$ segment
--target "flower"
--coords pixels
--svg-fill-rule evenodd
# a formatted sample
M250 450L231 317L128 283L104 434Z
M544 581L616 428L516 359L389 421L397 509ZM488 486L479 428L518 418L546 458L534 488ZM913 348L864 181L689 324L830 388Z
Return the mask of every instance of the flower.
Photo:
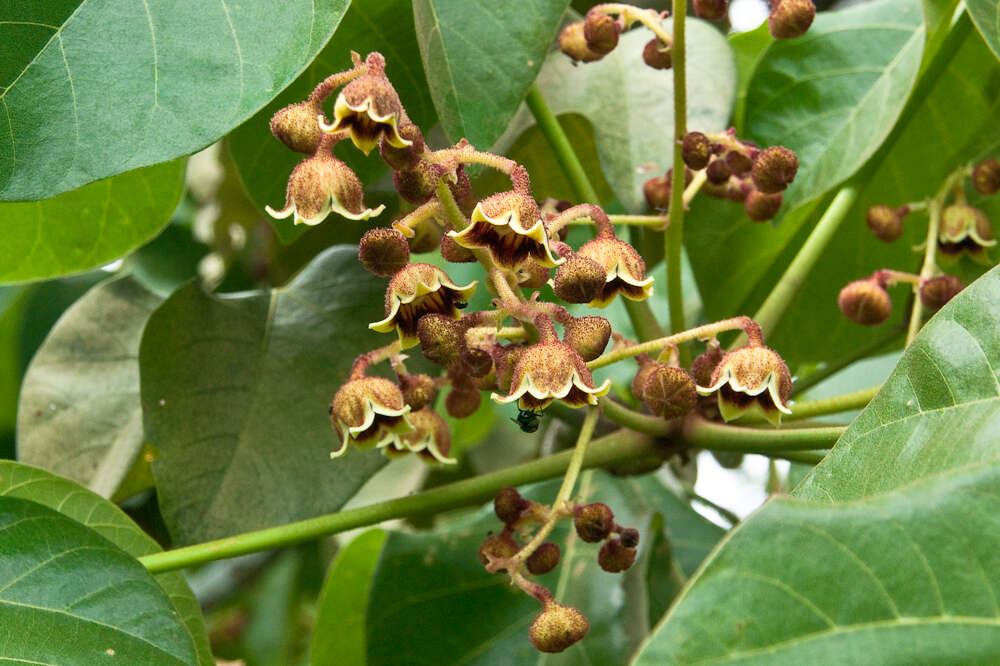
M520 409L538 411L548 406L555 398L570 406L579 407L587 404L596 405L598 397L606 394L610 389L610 380L605 380L602 385L595 387L593 377L582 358L573 348L557 339L550 340L543 334L542 341L524 350L513 369L508 396L503 396L493 393L491 398L502 404L518 401Z
M782 413L791 414L786 404L792 389L792 380L786 364L772 349L759 345L748 345L726 354L713 372L710 387L697 387L698 394L705 395L718 391L718 402L720 413L725 421L731 421L752 410L759 410L773 425L779 425Z
M336 99L334 106L334 122L329 124L320 116L320 127L324 132L331 133L347 130L354 145L367 155L383 138L391 147L402 148L412 146L414 141L404 138L399 131L400 126L409 122L397 93L384 73L385 60L379 53L371 53L366 60L368 71L343 88Z
M601 235L585 244L576 252L579 256L593 260L605 270L605 285L600 295L588 304L593 307L606 308L620 291L628 299L637 301L647 299L653 292L653 277L645 277L645 262L635 249L627 243L609 235Z
M444 271L430 264L418 263L408 265L393 276L389 283L385 298L385 310L386 316L383 320L369 324L369 328L381 332L397 331L403 350L418 345L417 327L419 319L426 314L436 313L455 319L460 318L460 311L456 304L467 302L476 289L476 280L462 288L452 282Z
M383 447L399 442L399 437L414 430L405 415L410 412L410 407L405 404L402 393L397 385L387 379L372 377L362 377L347 382L335 394L330 411L332 424L341 441L341 447L331 453L331 458L339 457L345 453L350 442L359 448Z
M278 211L266 205L267 213L278 220L294 215L294 224L316 225L324 220L331 211L349 219L366 220L381 213L385 205L373 209L364 207L361 182L353 171L344 163L325 152L321 152L301 162L292 171L287 186L285 207Z
M955 257L964 251L977 263L989 263L985 249L996 245L989 219L982 210L965 204L953 204L944 209L941 219L938 240L938 247L941 253L949 257Z
M451 448L451 435L447 424L443 417L428 407L411 413L407 417L414 431L403 435L395 440L382 451L388 456L403 455L409 452L415 452L429 462L437 462L449 464L453 464L458 461L448 456Z
M549 243L548 235L537 204L529 195L517 190L511 190L493 195L479 202L473 211L470 225L458 232L452 231L448 234L461 246L471 249L486 248L495 264L508 268L516 268L527 259L533 259L542 266L550 268L561 264L564 260L553 255Z

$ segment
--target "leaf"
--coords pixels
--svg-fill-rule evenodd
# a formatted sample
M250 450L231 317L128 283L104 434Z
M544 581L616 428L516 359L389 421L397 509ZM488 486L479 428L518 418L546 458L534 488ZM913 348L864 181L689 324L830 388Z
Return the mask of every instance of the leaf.
M504 131L538 74L547 53L554 41L569 0L539 0L529 3L499 3L488 0L414 0L413 11L420 50L432 98L444 131L450 141L455 142L464 137L481 150L488 150Z
M0 41L11 46L0 72L0 100L6 137L0 141L0 199L25 200L46 198L105 177L189 154L213 142L254 113L297 76L327 40L348 7L346 0L295 1L269 7L256 3L178 4L164 0L148 0L142 4L120 1L11 4L0 14Z
M313 637L310 663L316 666L323 666L334 663L364 664L366 659L365 620L368 610L368 599L372 576L378 562L379 555L386 538L386 531L373 529L358 536L339 551L326 577L318 604L316 627Z
M672 116L673 95L672 78L669 71L654 70L645 65L641 56L644 44L651 38L647 30L635 30L622 35L618 47L603 60L576 67L562 52L553 52L547 58L536 83L555 114L580 113L591 122L605 177L624 207L631 212L643 212L646 206L641 185L651 177L662 175L671 165L673 145L672 124L663 120ZM686 25L690 40L688 44L688 125L692 130L715 131L724 129L728 123L736 91L736 73L731 50L717 29L702 21L689 19ZM526 107L522 107L497 145L503 151L534 120ZM671 20L663 23L671 31Z
M794 182L785 193L785 204L792 208L831 189L862 166L888 134L901 111L916 78L924 41L921 10L916 0L888 0L833 12L820 12L807 34L795 40L777 40L770 46L754 72L746 100L745 130L762 146L783 145L796 152L800 166Z
M734 33L728 36L727 40L733 51L738 77L736 101L733 112L733 123L738 135L744 133L743 122L744 118L747 93L754 73L758 64L774 40L770 34L766 21L755 29L744 32Z
M936 52L949 32L958 2L958 0L922 0L921 4L923 9L925 28L927 36L923 59L923 66L926 67L930 60Z
M306 156L291 151L273 136L269 129L269 120L278 109L306 98L318 83L331 74L351 67L350 51L354 50L363 56L372 51L379 51L387 58L387 72L411 120L426 132L434 125L436 118L421 63L409 0L383 0L379 2L353 2L350 6L329 42L303 72L279 95L248 120L233 131L229 140L230 153L249 195L260 211L268 204L275 207L283 207L287 181L292 168ZM351 165L364 184L370 184L389 169L377 155L366 157L346 141L336 148L337 156ZM343 238L336 242L355 242L370 226L354 222L346 224L335 215L326 224L339 224ZM295 227L287 221L271 221L282 242L289 243L307 230L301 226ZM328 116L332 118L332 100L327 105ZM385 225L384 217L372 221Z
M367 323L382 318L383 283L360 269L356 247L337 246L318 256L285 288L215 297L206 294L194 283L177 290L149 319L140 346L141 395L148 440L161 450L153 465L160 507L170 533L178 543L192 543L271 526L335 511L385 462L380 453L355 451L333 462L328 454L338 445L326 411L356 356L391 340L368 331Z
M166 225L181 195L184 162L176 161L122 174L41 202L0 204L0 225L5 241L0 252L0 284L44 279L80 272L106 264L151 239ZM0 146L0 161L4 154Z
M161 548L115 505L84 489L72 481L58 477L47 472L11 461L0 461L0 501L11 501L11 497L30 501L57 511L75 523L86 526L134 558L159 552ZM180 572L168 572L153 577L167 595L174 609L194 639L200 663L204 666L214 664L201 611L198 603ZM64 572L62 580L68 583L73 577ZM104 581L103 574L94 578Z
M113 278L96 286L64 313L34 357L25 376L18 407L18 457L23 462L43 468L78 482L107 498L114 493L129 471L144 442L139 394L139 341L148 316L163 301L130 276Z
M994 0L967 0L966 7L974 23L996 57L1000 59L1000 6Z
M995 591L1000 585L1000 548L997 485L1000 481L1000 452L995 443L1000 420L1000 386L995 368L1000 360L1000 269L995 269L950 301L919 333L876 398L852 424L829 454L789 496L772 500L733 531L651 637L635 664L710 663L759 660L771 664L832 663L854 654L876 663L987 663L1000 658L1000 608Z

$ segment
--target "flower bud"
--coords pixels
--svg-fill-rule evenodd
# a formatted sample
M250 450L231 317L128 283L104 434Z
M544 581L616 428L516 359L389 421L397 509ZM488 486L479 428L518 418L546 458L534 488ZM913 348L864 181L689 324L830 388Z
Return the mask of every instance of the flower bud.
M711 142L706 135L700 132L689 132L684 138L682 144L682 158L686 165L692 169L699 170L706 167L712 154L712 147Z
M739 150L729 150L725 155L726 164L734 175L741 176L745 174L751 170L753 165L753 160L746 154Z
M797 37L805 33L813 22L816 12L815 6L811 0L774 0L768 20L768 30L775 39L789 39Z
M866 217L866 221L869 228L879 240L888 243L894 242L902 235L902 216L898 210L885 205L877 205L869 208Z
M838 298L838 305L843 314L852 321L861 325L872 326L884 323L891 314L891 301L887 292L877 281L870 279L863 279L848 284L840 292Z
M409 141L412 145L398 147L384 137L379 143L379 152L384 161L394 170L400 170L411 169L417 166L425 149L425 143L420 129L412 123L408 123L399 127L399 136L405 141Z
M635 399L642 400L644 384L646 379L655 368L657 364L645 355L641 355L635 358L639 364L639 368L631 384L631 391Z
M455 362L465 347L464 330L461 324L447 316L440 314L427 314L420 318L417 325L417 329L420 346L424 356L429 360L440 365L446 366Z
M754 162L751 172L752 179L761 192L771 194L783 191L793 180L798 168L798 161L796 155L790 150L781 146L773 146L762 151Z
M294 224L318 225L332 212L353 220L366 220L381 213L385 205L372 209L364 206L362 185L356 174L344 163L323 151L300 162L291 173L286 190L286 203L284 209L276 210L269 206L264 207L269 214L276 219L283 219L293 215Z
M621 540L614 538L607 541L600 549L598 555L598 563L603 570L610 573L619 573L628 569L633 565L636 555L636 549L624 546Z
M996 194L1000 189L1000 163L995 159L989 159L975 166L972 173L972 183L976 190L982 194L987 195Z
M519 286L528 289L541 289L548 281L550 275L551 269L538 263L537 261L528 260L520 265L516 271Z
M477 378L487 376L493 367L493 360L491 355L485 350L475 347L468 347L460 355L460 360L463 366L470 376Z
M694 359L691 365L691 374L697 385L706 386L711 383L711 378L715 369L719 364L725 355L725 353L717 343L713 344L710 343L706 351L701 354Z
M708 182L715 185L721 185L727 182L731 176L731 172L727 164L725 159L716 158L709 163L706 170L706 177Z
M535 619L530 627L529 636L532 645L541 652L552 653L561 652L580 640L589 632L589 622L583 614L573 607L565 606L550 600L544 604L543 609Z
M440 246L443 236L443 230L432 220L426 219L421 221L413 228L414 236L407 239L411 252L418 254L430 252L437 250Z
M669 69L672 65L672 46L665 44L658 38L652 38L644 47L642 54L645 64L654 69Z
M458 419L467 418L477 411L481 402L481 393L474 387L470 385L468 387L462 386L454 386L445 398L445 406L449 415Z
M322 134L318 120L318 115L324 112L320 103L309 100L290 105L276 112L270 121L270 129L273 135L294 151L309 154L316 152Z
M671 193L671 182L663 176L654 177L644 182L643 187L643 191L648 207L655 210L668 210L670 205Z
M599 357L606 347L611 335L611 323L606 319L599 316L590 315L574 319L564 327L564 342L572 347L586 361L591 361Z
M507 393L509 392L515 366L520 359L526 349L523 345L515 345L499 346L494 347L494 367L496 368L498 389L502 392Z
M783 196L781 193L771 194L766 194L754 189L749 192L744 201L744 209L747 216L754 222L763 222L774 218L777 214L782 204Z
M612 510L604 503L592 503L576 506L574 513L574 526L579 537L584 541L590 543L600 542L606 538L614 527L614 516Z
M723 18L727 15L727 0L693 0L693 7L695 15L700 18L713 21L719 20Z
M557 544L550 542L544 542L526 559L525 564L529 572L534 575L541 575L547 573L552 570L558 565L560 557L560 550Z
M381 140L400 148L410 145L410 141L400 135L399 128L405 121L406 115L397 93L384 73L385 61L381 54L373 52L366 58L367 72L349 83L339 92L334 105L334 123L329 125L324 122L320 124L322 130L331 133L346 130L353 143L367 155Z
M622 545L628 548L636 548L638 545L640 537L639 531L634 528L623 528L620 532L620 538Z
M618 22L607 14L590 11L587 15L583 25L583 33L589 50L602 56L606 55L612 51L618 44L621 28Z
M411 408L412 412L417 412L432 402L436 394L437 389L433 378L426 374L420 373L421 374L405 375L399 378L398 382L402 392L405 401Z
M442 258L451 263L469 263L477 261L473 252L467 248L460 246L451 236L445 235L441 238L440 251Z
M410 255L410 248L406 238L397 230L389 228L377 228L367 231L362 237L359 244L359 259L365 269L377 276L384 277L389 277L396 273L409 263Z
M929 278L921 283L920 290L920 297L922 305L931 310L935 311L944 306L947 302L961 291L964 287L960 279L950 274L944 274Z
M491 560L507 559L519 553L520 547L507 529L497 534L489 536L482 544L479 549L479 561L485 566L489 564ZM499 568L498 572L503 572L507 570Z
M601 295L606 283L606 271L602 266L592 259L573 254L558 268L554 280L554 290L557 296L562 300L569 303L588 303Z
M437 169L432 164L421 160L412 168L394 171L393 176L393 182L396 189L402 198L409 203L418 206L428 201L435 193L438 179L440 175Z
M602 54L592 51L588 45L584 32L584 23L581 21L568 24L561 32L558 39L558 44L561 51L575 62L591 62L599 60L604 56Z
M520 517L522 512L530 506L531 502L523 498L515 488L505 487L498 492L494 499L494 511L498 518L506 525L513 525Z
M664 363L654 363L652 369L647 373L641 389L641 400L651 412L666 419L673 419L687 414L697 404L697 394L694 382L689 374L682 369L670 366Z

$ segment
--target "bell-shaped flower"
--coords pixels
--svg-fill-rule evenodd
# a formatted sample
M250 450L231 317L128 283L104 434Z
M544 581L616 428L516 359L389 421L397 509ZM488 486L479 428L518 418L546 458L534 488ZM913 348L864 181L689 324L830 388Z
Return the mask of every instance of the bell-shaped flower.
M653 278L645 275L646 268L645 261L631 245L609 234L601 234L579 248L577 255L590 259L602 267L605 272L605 284L599 296L589 302L589 306L603 308L610 304L617 294L621 293L630 300L639 301L647 298L653 293Z
M328 125L321 114L319 120L321 129L325 132L332 133L346 130L355 146L367 155L384 139L391 147L402 148L412 146L413 142L400 134L400 127L409 122L397 93L384 72L385 60L379 53L371 53L366 60L368 71L344 87L337 96L334 106L334 122Z
M443 417L428 407L410 413L407 418L413 427L413 431L402 436L382 450L387 457L401 456L411 452L415 453L430 463L438 463L453 464L458 461L448 456L451 448L451 435L447 423Z
M791 414L787 402L792 390L792 381L787 365L772 349L759 345L749 345L730 352L723 357L713 372L710 385L706 387L698 386L696 391L703 396L718 391L718 404L721 416L728 422L752 411L758 411L775 426L780 424L781 414Z
M464 230L448 232L458 245L471 249L487 249L495 265L515 269L528 259L532 259L543 267L550 268L561 264L564 260L554 255L550 247L548 235L537 204L528 194L516 189L493 195L479 202L473 211L470 224Z
M293 169L287 185L285 208L278 210L266 205L267 213L278 220L294 216L294 224L318 225L331 211L352 220L366 220L381 213L385 205L372 209L364 206L362 184L356 175L348 166L324 151L301 162Z
M388 446L399 441L400 437L414 430L405 417L410 411L398 386L387 379L374 377L362 377L347 382L335 394L330 411L332 424L340 439L340 447L331 453L332 459L344 455L350 442L361 449Z
M982 210L966 204L954 204L945 208L941 217L938 239L938 251L946 257L956 257L964 251L976 262L987 264L991 263L985 249L996 245L989 218Z
M462 315L458 304L466 304L475 291L476 281L462 287L456 285L442 269L427 263L408 264L393 276L389 283L385 297L385 310L386 316L383 320L369 324L369 328L381 332L397 331L403 350L418 345L418 320L425 315L434 313L457 319Z

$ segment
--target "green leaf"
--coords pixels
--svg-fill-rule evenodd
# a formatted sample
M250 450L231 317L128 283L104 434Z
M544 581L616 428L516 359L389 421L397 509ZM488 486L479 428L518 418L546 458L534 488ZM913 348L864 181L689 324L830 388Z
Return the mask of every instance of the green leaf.
M343 458L331 461L328 454L338 446L327 413L332 396L345 380L355 356L391 341L389 337L368 331L367 323L381 319L384 284L361 269L355 247L337 246L316 257L287 287L213 298L192 283L176 291L149 319L140 346L141 393L147 437L161 452L153 464L161 510L170 533L178 543L192 543L271 526L335 511L385 462L380 453L353 451Z
M644 44L651 38L647 30L635 30L622 35L618 47L601 61L575 67L568 57L556 50L548 56L536 82L555 114L580 113L594 126L596 144L605 177L624 207L631 212L642 212L646 207L641 185L650 178L661 175L671 166L673 145L672 125L663 120L672 116L673 100L672 76L669 70L655 70L645 65L641 56ZM686 25L690 40L688 44L688 125L692 130L717 131L725 128L729 120L736 91L736 72L731 51L724 37L708 23L690 18ZM497 145L502 151L534 121L530 112L523 106ZM663 23L669 32L672 23L668 20Z
M32 281L80 272L106 264L153 238L167 223L181 195L184 161L176 161L122 174L41 202L0 204L0 225L5 241L0 252L0 283Z
M0 198L10 200L42 199L96 180L191 153L218 139L255 112L297 76L327 40L347 8L347 0L295 1L272 6L255 3L178 4L164 0L95 3L66 1L55 3L7 5L0 15L0 41L9 46L0 73L0 100L6 137L0 140Z
M529 3L499 3L488 0L414 0L413 11L421 54L432 98L444 131L450 141L455 142L464 137L481 150L488 150L504 131L540 70L546 54L554 41L569 0L540 0Z
M769 47L754 73L746 100L745 130L763 146L783 145L795 151L801 165L794 182L784 195L789 209L822 194L854 173L875 151L888 134L901 111L918 73L924 40L921 10L917 0L891 0L864 4L841 11L820 13L806 35L795 40L778 40Z
M766 21L753 30L731 34L727 39L734 55L738 74L737 92L735 105L733 113L733 125L737 130L738 136L744 132L744 120L746 100L752 78L758 64L774 40L770 34Z
M876 398L851 425L832 451L789 496L772 500L733 531L648 641L636 664L751 662L774 664L829 663L844 661L848 654L875 663L988 663L1000 658L1000 608L995 591L1000 583L1000 499L995 492L1000 479L1000 451L995 444L1000 415L1000 385L996 370L1000 361L1000 269L995 269L951 301L921 330Z
M967 0L966 5L969 15L996 57L1000 59L1000 6L993 0Z
M84 525L135 558L161 551L159 545L143 531L115 505L72 482L35 468L9 461L0 461L0 501L10 501L10 497L30 501L57 511L66 516L74 524ZM154 578L169 598L171 604L194 639L198 654L198 661L204 666L214 664L200 607L181 572L157 574ZM63 572L64 580L71 580L71 574ZM102 574L95 578L103 581Z
M284 205L287 180L292 168L306 156L290 150L274 137L269 130L269 120L277 110L306 98L318 83L331 74L351 67L350 51L354 50L363 56L372 51L379 51L387 58L387 72L411 120L426 132L434 125L436 117L421 64L411 5L408 0L382 0L378 2L353 2L332 38L301 75L273 100L230 134L229 145L231 155L249 195L261 212L266 204L278 208ZM336 156L350 164L364 184L370 184L389 169L377 155L365 156L347 141L336 147ZM325 224L340 224L344 236L339 242L355 242L370 225L344 221L334 215ZM288 243L307 230L286 221L271 221L281 240ZM385 225L384 217L372 221ZM332 112L332 100L327 110Z
M319 599L316 620L317 629L313 635L310 664L317 666L339 663L360 665L366 663L365 620L368 610L369 590L381 550L386 539L386 531L374 529L360 535L339 551L328 573Z
M112 496L128 473L144 442L139 394L139 341L147 318L163 300L147 290L132 277L125 276L111 279L95 287L65 312L33 358L24 379L18 407L18 457L23 462L40 467L83 484L104 497Z
M923 66L926 67L948 33L959 0L922 0L922 5L926 34L926 43L923 58Z

